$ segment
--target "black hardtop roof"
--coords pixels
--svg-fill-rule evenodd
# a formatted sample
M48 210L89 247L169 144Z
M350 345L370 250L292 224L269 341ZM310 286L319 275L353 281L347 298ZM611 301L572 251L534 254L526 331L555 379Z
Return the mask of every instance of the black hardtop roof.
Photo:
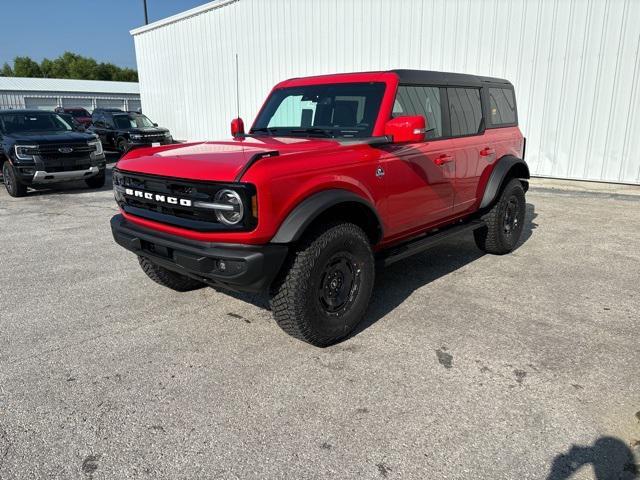
M488 83L512 86L508 80L499 78L473 75L449 72L445 72L422 70L396 69L389 72L397 74L402 84L430 84L447 85L470 86L480 86Z

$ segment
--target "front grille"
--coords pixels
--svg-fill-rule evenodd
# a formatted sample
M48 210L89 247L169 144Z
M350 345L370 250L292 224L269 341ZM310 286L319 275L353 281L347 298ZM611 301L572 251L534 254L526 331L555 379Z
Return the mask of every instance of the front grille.
M245 214L243 222L236 226L228 226L220 223L216 218L215 211L208 209L164 203L149 199L124 194L124 189L128 188L152 194L158 194L192 201L213 202L216 194L221 188L228 188L231 184L225 183L201 182L147 175L135 174L113 170L113 184L116 191L116 199L120 207L127 212L139 216L160 222L200 231L211 231L248 230L254 228L258 222L250 213L251 196L255 194L255 189L252 185L236 183L232 185L233 189L239 193L245 206Z
M89 169L91 167L91 163L88 158L80 157L82 158L76 158L64 159L64 161L57 162L53 163L49 162L45 164L45 169L48 173L72 171Z
M165 136L164 134L146 134L142 135L142 138L146 140L162 140L166 137Z
M75 159L89 157L90 153L95 152L95 146L91 146L86 143L75 143L53 144L40 144L38 147L38 154L44 159L75 158ZM60 149L64 150L71 147L71 152L60 151Z

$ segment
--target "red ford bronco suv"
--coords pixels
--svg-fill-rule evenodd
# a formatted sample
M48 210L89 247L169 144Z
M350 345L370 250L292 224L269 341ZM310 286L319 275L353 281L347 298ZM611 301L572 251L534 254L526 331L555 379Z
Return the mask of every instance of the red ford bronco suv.
M155 282L181 292L209 285L242 291L269 291L274 319L286 333L317 346L327 346L348 335L365 315L373 287L376 264L386 265L422 251L451 236L472 231L480 250L503 255L515 249L523 228L529 171L524 159L525 141L519 129L513 85L502 79L428 71L397 70L393 71L329 75L287 80L275 86L246 135L241 118L232 121L232 140L162 146L131 151L118 162L113 175L115 197L122 211L110 221L114 237L121 246L135 253L144 272Z

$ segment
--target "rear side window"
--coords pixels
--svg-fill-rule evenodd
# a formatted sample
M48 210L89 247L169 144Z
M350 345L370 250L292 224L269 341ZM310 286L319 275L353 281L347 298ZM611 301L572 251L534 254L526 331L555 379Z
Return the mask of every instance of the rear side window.
M491 124L495 126L508 125L512 125L516 123L516 110L515 99L513 90L504 88L489 88L489 101L490 107L489 114Z
M480 90L477 88L447 88L450 117L451 131L451 136L461 136L477 134L482 127L482 112L480 96Z
M442 137L442 113L440 92L440 88L436 87L422 86L405 86L401 85L398 88L393 110L392 115L395 117L405 115L420 115L424 116L427 124L427 130L426 139L432 139Z

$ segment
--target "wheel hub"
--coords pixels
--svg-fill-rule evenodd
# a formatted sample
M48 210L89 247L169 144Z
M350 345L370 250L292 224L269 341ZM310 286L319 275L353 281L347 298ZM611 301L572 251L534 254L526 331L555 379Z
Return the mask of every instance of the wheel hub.
M337 315L346 310L350 305L354 299L358 289L360 281L360 270L349 254L337 254L327 262L321 276L319 295L319 301L320 305L325 312L329 314Z
M518 229L519 222L518 215L519 207L517 198L513 195L509 200L505 209L505 212L503 220L503 228L506 235L510 235Z

